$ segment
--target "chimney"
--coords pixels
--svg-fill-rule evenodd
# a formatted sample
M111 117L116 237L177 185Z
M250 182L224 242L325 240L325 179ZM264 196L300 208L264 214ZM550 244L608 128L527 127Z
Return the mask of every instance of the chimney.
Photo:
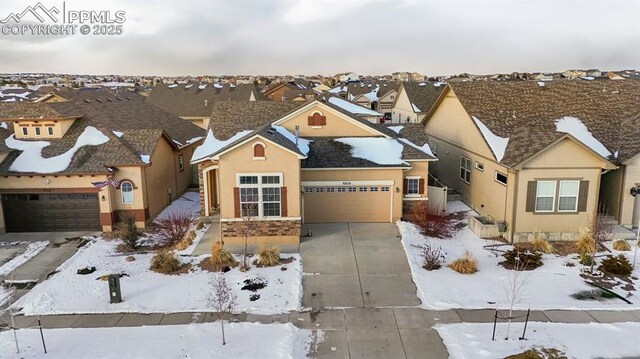
M295 143L297 147L298 145L299 131L299 127L301 126L297 125L295 127Z

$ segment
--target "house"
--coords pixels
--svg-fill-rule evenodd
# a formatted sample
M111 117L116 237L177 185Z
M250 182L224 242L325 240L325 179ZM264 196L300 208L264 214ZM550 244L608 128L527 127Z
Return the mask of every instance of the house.
M403 82L395 96L395 100L392 105L391 123L420 123L435 103L445 87L445 84L440 82L424 82L420 83L410 82Z
M353 72L343 72L345 73L340 73L336 74L333 78L336 82L341 83L346 83L350 82L359 81L359 76L357 73Z
M359 105L382 113L391 115L392 106L400 86L399 82L376 81L373 88L371 85L361 86L352 86L356 84L348 85L348 92L353 102L359 104Z
M426 142L426 135L419 128L389 127L364 120L329 101L314 100L303 104L288 102L229 102L215 104L206 139L196 151L192 161L199 168L203 216L214 216L220 225L220 234L225 243L243 244L245 234L249 236L249 245L277 244L288 250L297 250L300 238L301 224L332 222L393 222L403 217L413 204L428 199L426 181L430 162L435 160Z
M211 113L211 106L214 102L225 101L247 101L266 100L254 84L234 85L211 84L207 83L199 84L189 83L187 84L174 84L168 85L160 84L153 87L148 96L146 101L151 104L161 109L190 122L206 130Z
M369 107L365 107L359 104L327 93L319 96L319 98L321 101L329 103L340 109L358 117L359 118L367 121L373 123L381 123L383 116L383 114L373 110Z
M314 99L317 94L315 89L316 85L312 82L308 81L295 80L297 81L276 83L269 86L262 91L262 95L267 98L274 101L305 101Z
M392 80L395 81L407 82L408 81L419 82L424 81L425 77L425 75L421 73L417 72L394 72L392 75Z
M63 90L56 95L65 100L51 102L0 104L0 229L10 232L68 231L111 231L114 225L130 215L139 227L144 227L169 204L183 193L193 181L190 163L192 152L202 141L205 131L145 102L143 97L135 93L116 94L110 90Z
M640 202L630 192L640 184L640 129L638 115L640 100L640 81L623 81L607 84L594 81L510 81L506 82L457 82L449 84L422 122L431 148L439 160L430 170L441 182L458 192L464 201L480 214L501 225L504 237L514 242L530 240L535 232L541 232L551 240L575 239L579 230L587 227L596 212L604 205L617 222L629 226L640 218Z

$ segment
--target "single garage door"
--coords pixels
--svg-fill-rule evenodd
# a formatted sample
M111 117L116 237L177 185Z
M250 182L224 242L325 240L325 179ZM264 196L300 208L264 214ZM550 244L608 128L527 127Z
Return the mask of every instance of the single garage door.
M305 185L303 189L303 196L304 208L303 219L305 223L350 222L391 222L391 185L318 186Z
M5 225L8 232L34 232L67 231L101 230L98 197L97 193L65 193L39 194L3 194L2 197Z

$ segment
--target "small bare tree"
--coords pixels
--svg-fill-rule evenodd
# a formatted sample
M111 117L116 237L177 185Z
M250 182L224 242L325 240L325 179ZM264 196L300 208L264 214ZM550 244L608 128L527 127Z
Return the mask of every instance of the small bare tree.
M525 289L528 278L524 272L527 267L527 263L521 260L519 256L515 256L515 263L513 269L510 273L506 283L505 284L505 292L507 300L509 304L509 312L507 322L507 327L505 340L509 339L511 323L512 323L513 311L515 304L519 302Z
M242 220L240 224L239 231L244 238L243 258L242 265L240 268L241 271L247 271L249 268L247 261L247 254L248 240L250 236L255 236L259 229L260 222L258 220L258 214L259 212L258 203L245 203L241 205L241 216Z
M607 223L605 214L606 212L604 206L594 213L588 224L588 228L593 241L593 249L592 258L594 259L591 263L590 271L593 273L595 264L595 258L598 251L602 248L607 248L604 246L604 242L611 240L613 236L613 226L609 223Z
M209 305L215 312L221 324L222 340L222 344L226 346L226 341L224 329L224 316L232 313L237 304L237 296L231 292L233 291L228 284L223 274L216 274L209 279L212 290L209 295L208 300Z
M17 334L15 322L16 311L13 305L13 299L16 293L15 286L10 285L13 283L15 274L15 268L11 273L10 280L7 282L5 282L5 286L8 291L8 295L7 296L8 300L7 302L7 306L4 310L0 310L0 314L3 314L3 312L9 315L11 323L11 328L13 329L14 339L16 347L16 353L20 353L20 349Z

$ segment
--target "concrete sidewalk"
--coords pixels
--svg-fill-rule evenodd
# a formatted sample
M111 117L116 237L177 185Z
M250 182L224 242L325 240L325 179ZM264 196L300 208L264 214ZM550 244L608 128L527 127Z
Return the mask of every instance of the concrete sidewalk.
M495 311L491 309L434 311L417 308L349 308L345 309L320 310L288 313L274 315L234 314L228 319L233 322L284 323L290 322L299 328L324 331L324 339L311 354L315 358L448 358L448 353L437 332L432 328L435 324L492 322ZM184 312L171 314L157 313L146 314L134 313L89 314L40 316L43 328L75 328L124 327L158 325L171 325L212 322L217 318L214 312ZM530 321L544 322L587 323L640 322L640 310L619 312L607 311L575 311L550 310L546 311L530 311ZM15 316L16 328L28 328L37 326L38 316ZM9 329L11 319L6 315L0 317L0 329ZM516 315L524 314L519 311Z

